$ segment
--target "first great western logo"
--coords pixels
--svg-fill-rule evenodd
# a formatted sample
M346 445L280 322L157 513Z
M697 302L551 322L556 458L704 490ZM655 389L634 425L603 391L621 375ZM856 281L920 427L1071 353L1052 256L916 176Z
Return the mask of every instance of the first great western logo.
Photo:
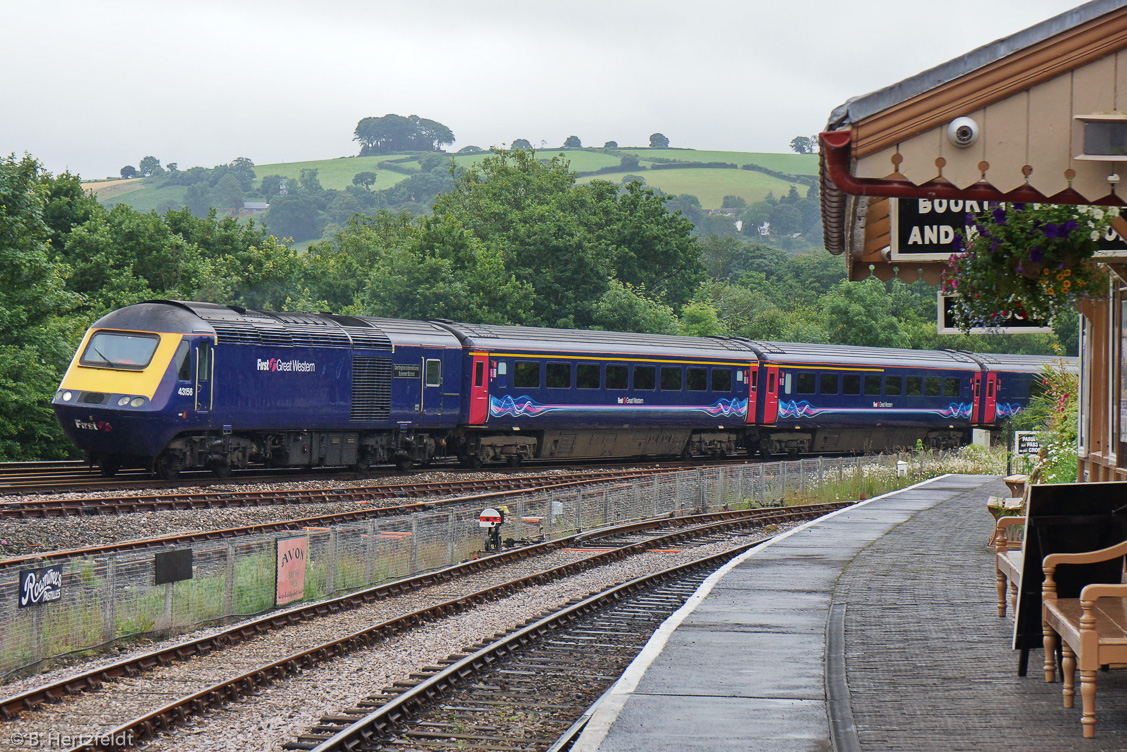
M263 372L304 373L315 373L317 369L315 362L310 362L294 359L288 360L284 360L277 358L270 358L268 359L257 359L257 370Z

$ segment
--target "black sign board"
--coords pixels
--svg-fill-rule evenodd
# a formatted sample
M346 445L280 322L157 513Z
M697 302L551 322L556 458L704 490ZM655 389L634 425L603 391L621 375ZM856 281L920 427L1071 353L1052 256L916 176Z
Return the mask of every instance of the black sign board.
M393 374L395 378L412 378L416 379L420 378L421 368L419 363L397 363L393 365Z
M946 261L956 250L954 243L959 233L966 235L972 226L967 224L967 216L977 214L997 207L1006 206L1002 203L953 199L889 199L891 220L890 260L936 261ZM1121 252L1127 248L1127 243L1112 230L1109 236L1100 246L1101 252Z
M1023 560L1014 627L1013 648L1024 651L1042 646L1041 598L1043 578L1042 559L1052 553L1076 553L1096 550L1115 545L1127 539L1127 482L1097 482L1099 483L1037 484L1030 486L1023 546ZM1109 562L1061 567L1054 576L1060 598L1077 598L1084 585L1096 582L1120 583L1123 563L1120 559Z
M154 584L158 585L191 579L193 575L193 549L183 549L155 554L155 575Z
M1017 431L1014 434L1015 453L1019 455L1038 456L1040 452L1041 448L1039 437L1039 433L1034 431Z
M41 569L20 571L19 578L18 607L23 608L59 600L62 593L62 571L60 567L50 566Z
M1052 327L1046 323L1038 320L1022 318L1016 315L1012 315L1000 322L997 326L988 328L972 328L969 334L1005 334L1028 333L1052 333ZM938 313L939 319L938 334L960 334L964 333L954 323L954 309L956 297L939 293L938 300Z

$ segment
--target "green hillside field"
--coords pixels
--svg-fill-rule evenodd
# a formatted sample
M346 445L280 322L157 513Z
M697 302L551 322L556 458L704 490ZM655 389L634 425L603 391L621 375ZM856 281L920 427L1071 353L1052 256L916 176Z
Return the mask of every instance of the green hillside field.
M625 153L639 158L639 169L580 176L580 181L602 179L618 183L629 173L644 177L647 186L672 194L697 195L704 209L719 208L725 195L740 196L749 203L763 200L770 191L779 196L785 194L793 183L805 194L806 184L748 169L704 169L686 165L684 169L675 167L676 162L719 163L750 165L791 176L813 176L817 174L818 160L816 155L780 154L636 148L614 149L537 149L537 157L546 160L558 155L568 162L570 169L582 174L617 167ZM372 190L387 190L419 170L418 154L391 154L366 157L348 157L300 162L254 165L259 184L264 176L278 174L297 181L303 169L317 169L320 183L327 189L344 190L358 172L371 171L378 175ZM104 204L125 203L143 211L183 207L186 188L174 186L158 188L159 177L140 180L103 182L84 184L87 188L96 189L99 200ZM467 166L480 161L486 154L450 155L459 166ZM666 169L647 169L657 165ZM396 169L387 168L390 161Z

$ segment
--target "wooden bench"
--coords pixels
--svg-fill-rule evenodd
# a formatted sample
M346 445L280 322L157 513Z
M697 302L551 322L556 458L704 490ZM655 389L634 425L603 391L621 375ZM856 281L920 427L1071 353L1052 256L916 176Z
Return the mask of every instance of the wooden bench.
M1013 613L1016 614L1016 605L1019 581L1021 576L1023 557L1022 550L1023 540L1011 538L1007 531L1010 527L1025 526L1025 516L1019 517L1002 517L996 521L993 543L995 548L996 581L998 616L1004 618L1007 612L1007 601L1012 604Z
M1081 685L1082 711L1081 723L1084 738L1094 738L1096 721L1095 704L1097 671L1102 667L1127 663L1127 585L1115 583L1095 583L1084 586L1078 598L1057 598L1056 569L1062 565L1092 565L1117 562L1119 581L1123 580L1123 562L1127 552L1127 540L1108 548L1082 553L1050 554L1043 559L1042 617L1045 658L1044 668L1046 683L1055 681L1056 666L1055 655L1058 637L1062 648L1063 698L1065 708L1072 708L1075 694L1075 671L1079 666ZM1105 569L1104 576L1112 573Z

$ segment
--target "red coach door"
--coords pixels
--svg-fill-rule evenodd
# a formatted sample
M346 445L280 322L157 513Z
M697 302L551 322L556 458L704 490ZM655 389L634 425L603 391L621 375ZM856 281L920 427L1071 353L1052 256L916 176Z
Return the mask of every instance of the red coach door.
M972 379L973 394L973 398L971 416L971 424L978 424L982 422L981 407L981 391L982 373L975 373Z
M761 381L760 385L763 395L764 412L762 423L767 424L775 423L778 415L779 367L774 365L770 365L765 368L765 377Z
M993 424L996 419L997 395L998 378L996 373L990 372L986 374L986 381L983 417L983 424Z
M488 416L488 379L489 359L487 353L472 353L472 366L470 394L469 423L473 425L481 425L485 423Z

